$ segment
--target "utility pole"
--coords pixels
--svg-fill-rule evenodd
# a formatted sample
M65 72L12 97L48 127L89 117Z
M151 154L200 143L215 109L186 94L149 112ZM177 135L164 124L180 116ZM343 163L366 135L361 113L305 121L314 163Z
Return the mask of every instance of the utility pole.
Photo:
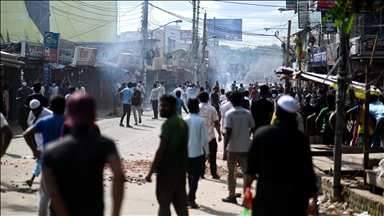
M214 36L214 50L213 48L214 52L213 59L214 62L213 67L217 68L216 67L216 37L217 39L216 30L216 19L214 16L214 22L213 26L214 24L213 28L214 34L213 32Z
M291 20L289 20L288 23L288 27L287 40L286 45L285 62L285 66L288 67L290 66L289 60L290 52L290 43L291 25ZM290 79L288 78L285 79L284 94L288 94L290 91L291 86Z
M197 0L197 8L196 23L195 27L196 27L195 41L194 45L195 45L194 53L194 57L193 62L194 60L194 67L196 63L195 60L196 59L198 59L199 40L198 39L199 20L200 8L200 0ZM197 79L197 72L199 71L199 67L196 67L196 69L194 75L194 80L196 83Z
M196 35L196 0L192 0L193 8L193 16L192 25L193 23L192 32L192 38L191 55L191 72L192 78L194 81L194 76L195 72L194 65L195 54L194 49L195 51Z
M207 15L205 11L204 16L203 32L202 52L201 64L204 64L204 57L205 49L207 45L206 30L206 17Z
M146 47L148 36L148 0L144 0L143 9L142 29L142 36L143 42L142 40L143 45L142 50L142 78L146 80L146 66L145 68L147 50Z
M349 42L347 33L342 32L345 26L344 22L342 26L338 29L340 36L340 49L339 53L341 60L338 66L338 74L337 78L338 88L336 98L336 123L335 127L334 148L334 165L333 188L333 197L340 197L342 192L341 181L341 174L342 152L342 141L344 125L344 117L343 110L345 101L346 89L348 51Z

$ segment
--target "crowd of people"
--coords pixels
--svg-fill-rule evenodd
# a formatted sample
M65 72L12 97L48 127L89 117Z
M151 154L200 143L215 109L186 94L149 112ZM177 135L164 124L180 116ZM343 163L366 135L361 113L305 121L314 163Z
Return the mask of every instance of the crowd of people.
M196 199L196 193L200 179L208 178L205 172L205 161L209 162L210 175L212 179L220 179L217 169L217 158L218 144L223 140L224 155L222 159L227 161L227 175L228 197L221 198L223 202L237 204L241 193L236 193L237 166L241 168L244 192L251 187L253 181L257 178L257 192L253 202L253 215L284 215L288 212L292 215L303 215L309 212L316 215L317 211L317 190L310 149L310 144L334 144L334 124L331 117L335 109L335 89L313 85L310 92L305 88L301 93L295 88L290 89L288 95L281 84L248 84L247 89L241 82L238 87L235 80L228 88L216 81L212 88L208 81L203 85L188 82L173 89L166 89L163 82L156 82L149 93L147 93L140 80L136 83L123 83L116 96L121 99L122 111L119 127L130 127L130 115L133 111L135 125L142 123L143 103L146 94L148 94L153 111L153 119L166 118L161 128L160 143L145 181L152 182L151 176L156 173L156 194L159 204L159 215L171 215L170 207L172 203L178 215L188 215L188 208L199 208ZM95 122L96 112L96 101L80 87L70 87L65 97L58 94L49 99L41 93L41 83L35 83L32 90L23 85L18 96L27 115L23 137L36 159L31 178L25 181L30 187L37 176L42 175L39 191L40 197L38 207L38 215L46 215L49 208L52 215L103 215L104 207L102 174L104 165L108 163L114 175L113 182L113 215L119 215L124 190L123 184L125 179L114 142L102 136L99 128ZM370 112L376 123L371 127L373 145L379 145L384 128L384 106L374 94L370 99ZM4 134L4 140L1 152L2 157L11 141L12 133L3 114L1 114L1 129ZM349 107L345 109L346 117L356 111L363 112L362 100L357 100L351 91L347 101ZM277 172L275 167L281 167L281 162L286 167L293 167L301 171L288 179L279 177L289 175L290 169L281 168ZM361 140L361 124L363 115L357 114L356 132ZM348 136L345 134L345 142L349 144ZM188 180L188 192L184 189ZM279 208L274 207L276 202L280 204Z

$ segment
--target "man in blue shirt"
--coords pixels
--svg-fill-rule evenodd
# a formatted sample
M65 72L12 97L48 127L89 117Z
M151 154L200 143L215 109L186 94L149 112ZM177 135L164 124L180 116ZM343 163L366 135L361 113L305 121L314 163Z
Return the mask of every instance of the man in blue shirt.
M132 88L132 84L130 81L128 84L128 87L122 90L119 94L123 96L123 102L122 100L123 106L123 111L122 116L120 122L120 126L123 127L124 127L123 121L125 116L126 114L127 116L127 118L126 123L127 121L126 127L131 128L133 127L129 125L130 116L131 112L131 108L132 96L134 92L134 91Z
M376 124L373 135L373 145L378 147L381 145L380 142L380 136L383 134L384 130L384 106L382 102L378 101L378 96L374 95L373 94L370 98L369 112L374 116L376 120Z
M35 158L40 159L41 153L40 149L35 146L31 138L37 133L41 133L43 137L43 145L45 150L47 145L48 144L60 138L61 131L63 124L65 120L64 114L66 106L66 102L64 98L60 95L55 95L50 102L50 106L53 112L54 116L48 116L39 120L33 125L28 128L23 134L25 140L28 145L31 149ZM40 195L40 198L38 206L38 215L47 215L48 205L51 198L46 188L45 180L42 174L39 191Z
M239 87L238 91L243 92L245 91L245 87L244 89L242 82L240 85L240 89Z
M184 102L181 98L181 91L176 91L176 99L177 105L176 110L177 114L182 115L182 107L184 110L188 115L188 111L185 106Z

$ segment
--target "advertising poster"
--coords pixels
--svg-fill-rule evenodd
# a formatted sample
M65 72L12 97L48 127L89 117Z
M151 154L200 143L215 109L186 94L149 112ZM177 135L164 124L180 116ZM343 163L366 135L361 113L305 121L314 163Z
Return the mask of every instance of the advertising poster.
M325 67L328 65L327 52L327 46L320 46L322 47L311 48L311 54L310 63L311 67Z
M58 54L59 44L60 34L58 33L48 32L44 32L44 43L43 43L45 48L44 57L45 60L49 62L58 62Z

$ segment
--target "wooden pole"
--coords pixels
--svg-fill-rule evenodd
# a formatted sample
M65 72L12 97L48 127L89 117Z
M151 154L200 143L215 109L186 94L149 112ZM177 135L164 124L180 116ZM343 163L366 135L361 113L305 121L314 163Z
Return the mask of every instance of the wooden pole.
M289 20L288 23L288 27L287 40L286 45L285 66L288 67L290 66L289 59L290 51L290 43L291 25L291 20ZM289 94L290 92L291 85L290 80L290 76L286 76L284 80L285 80L284 93L285 94Z
M363 149L364 155L363 163L364 167L364 170L369 169L370 166L369 161L369 150L370 146L369 137L370 139L369 130L369 122L370 114L369 116L370 91L369 78L372 68L377 45L377 43L379 35L379 31L377 31L376 37L375 39L373 48L369 64L366 68L365 74L365 78L366 92L365 99L364 128L364 151ZM363 174L364 182L365 185L366 183L366 179L367 177L365 171Z

